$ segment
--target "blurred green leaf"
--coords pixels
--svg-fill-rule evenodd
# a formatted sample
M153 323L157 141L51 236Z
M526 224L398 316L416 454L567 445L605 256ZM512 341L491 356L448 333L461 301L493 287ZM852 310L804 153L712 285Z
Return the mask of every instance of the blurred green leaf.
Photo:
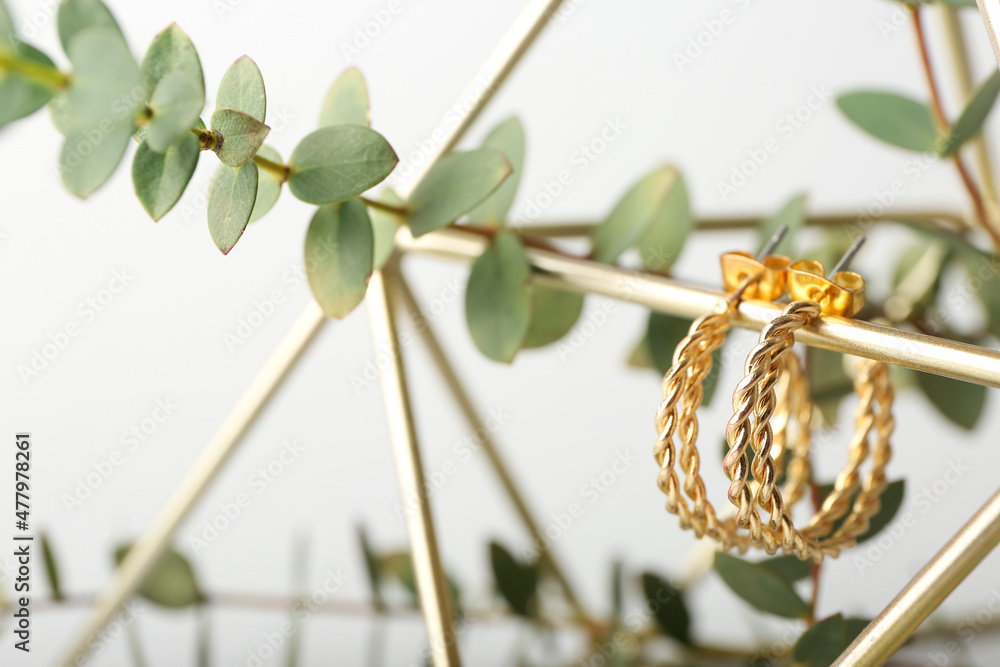
M197 120L204 105L204 92L189 73L177 71L166 75L159 83L153 93L149 105L153 114L148 124L144 140L152 150L162 152L185 134L191 134L191 128Z
M880 498L880 509L870 520L870 525L868 530L857 538L856 542L860 544L874 537L890 523L896 515L901 507L905 492L905 480L897 480L889 484Z
M767 568L724 553L715 553L714 569L733 592L760 611L787 618L806 618L810 612L809 605L801 599L787 580Z
M258 188L253 211L250 219L251 223L257 221L269 212L276 202L280 195L282 184L278 177L268 170L259 169L260 175L258 181ZM276 163L283 164L281 156L274 148L264 145L257 151L257 155Z
M674 587L667 581L652 573L647 572L642 574L642 585L649 609L652 611L659 627L668 635L685 644L691 645L690 628L690 616L682 592Z
M943 416L956 425L968 431L974 429L982 414L986 399L986 387L984 386L926 373L917 373L917 385L927 398Z
M792 554L788 554L769 558L759 561L756 564L761 567L772 572L789 583L793 583L811 576L812 566L810 561L803 560Z
M490 148L482 148L466 152L450 153L440 160L431 168L412 194L409 201L410 213L408 223L414 236L419 236L449 225L489 197L512 173L511 165L503 154Z
M390 145L380 134L367 128L353 125L339 125L319 129L306 136L293 151L289 160L290 171L289 188L293 195L305 202L320 205L335 203L357 196L385 179L397 164L398 158Z
M141 204L154 221L158 221L178 202L195 171L201 151L198 139L189 132L162 152L153 151L145 142L139 145L132 163L132 178L134 190Z
M270 130L268 126L258 121L250 115L230 108L220 108L213 113L210 124L211 128L222 136L222 140L215 150L222 163L231 167L239 167L251 160L259 149Z
M395 246L394 241L396 234L401 227L403 222L400 216L375 208L370 208L369 213L371 218L374 235L374 269L381 269L392 253ZM395 206L403 206L404 202L392 189L385 189L380 194L379 198L381 202Z
M380 557L378 563L380 572L396 579L410 595L415 605L419 599L415 577L409 552L391 552Z
M245 55L235 61L225 73L220 83L216 98L216 109L226 108L237 110L252 117L261 123L265 123L266 113L266 97L264 84L262 76L255 62Z
M934 151L937 134L931 112L927 105L897 94L877 91L860 91L841 95L837 100L837 105L849 120L869 134L887 143L906 149L917 151Z
M993 73L975 92L973 96L959 117L952 125L941 155L945 157L951 156L958 152L964 143L978 135L981 131L984 123L992 109L1000 92L1000 70Z
M645 334L638 342L627 360L627 365L634 368L647 369L658 371L649 351L648 339Z
M836 424L840 405L844 397L853 393L853 381L848 375L844 367L844 355L814 347L807 347L806 354L810 393L814 404L820 411L825 422L829 425Z
M324 100L320 115L319 127L348 124L353 125L370 126L369 94L364 78L358 69L353 67L344 71L331 86Z
M677 171L671 167L661 166L649 173L629 189L605 220L595 227L591 233L593 248L593 257L597 262L614 263L622 252L638 243L662 206L664 201L678 177Z
M109 28L124 44L124 38L116 21L104 3L99 0L63 0L59 6L57 19L59 38L64 51L68 54L71 52L72 42L78 34L89 28L98 27Z
M529 330L532 312L532 290L530 266L520 239L512 232L500 232L493 242L475 261L470 272L465 299L467 325L474 342L484 355L496 361L510 363L521 348Z
M533 287L531 324L523 344L524 349L541 347L554 343L571 331L581 315L584 304L584 295L538 285Z
M60 172L64 186L70 193L82 198L89 196L108 180L120 163L131 138L133 126L130 122L120 122L111 126L108 132L95 141L95 131L77 128L72 130L66 137L60 155Z
M380 611L385 608L385 603L381 588L381 570L379 564L379 559L376 555L368 539L366 529L362 526L357 526L356 531L361 549L369 584L370 590L375 608Z
M638 248L644 267L652 271L667 272L679 257L687 238L695 223L690 207L689 197L683 177L678 175L650 220L638 243Z
M255 203L259 177L257 166L251 161L238 168L220 164L209 189L207 210L209 230L213 241L224 255L230 252L242 235L250 219Z
M327 316L339 319L345 317L363 300L373 268L373 231L366 207L359 199L350 199L339 204L325 206L318 209L310 222L305 241L305 266L308 279L313 294Z
M73 76L68 93L68 108L75 127L93 129L103 133L109 124L132 124L135 113L144 101L135 93L142 90L139 70L128 48L121 40L119 35L109 28L96 27L84 30L75 37L68 55L74 67Z
M964 253L959 259L967 275L967 285L977 296L984 308L990 331L994 337L1000 338L1000 272L994 258L989 257L979 251Z
M867 620L853 618L845 620L839 613L816 623L800 636L793 649L793 657L796 662L806 667L829 667L854 640L868 624Z
M496 541L490 543L490 562L497 590L517 615L527 618L533 617L536 612L535 608L539 574L537 565L522 563L516 560L511 553Z
M676 348L687 335L692 324L691 320L651 311L648 318L646 331L647 349L655 367L659 374L664 375L669 371L673 363L673 356Z
M612 621L614 626L619 626L622 621L623 610L624 606L623 585L623 567L621 559L616 559L612 562L611 579L611 583Z
M62 601L64 597L61 586L61 579L58 566L52 546L47 534L43 532L40 534L40 538L43 555L43 562L46 579L50 589L52 597L55 601Z
M0 0L0 38L9 43L14 41L15 31L12 20L3 0Z
M172 608L182 608L202 602L203 598L192 567L186 558L174 550L168 550L163 556L139 591L140 595L156 605ZM133 545L124 545L115 550L115 563L120 565Z
M525 138L523 128L518 118L512 116L494 128L483 142L483 147L497 150L506 157L512 169L510 176L486 199L469 212L468 221L475 225L499 226L503 225L516 194L521 178L525 152Z
M46 85L29 79L10 70L0 68L0 128L9 123L27 116L44 106L54 95L53 89ZM54 68L54 63L43 53L25 43L15 42L9 45L13 54L32 63L45 67ZM8 36L8 32L1 32L0 36ZM0 45L1 50L7 45Z
M150 95L168 74L182 72L190 76L201 91L201 104L204 105L205 93L204 75L200 61L194 46L187 35L173 22L158 34L149 46L141 64L142 80Z
M785 237L771 253L773 255L793 255L793 243L795 235L805 224L807 217L807 195L801 194L790 199L776 214L761 222L758 236L759 240L757 252L762 251L766 244L782 225L787 226L789 231Z

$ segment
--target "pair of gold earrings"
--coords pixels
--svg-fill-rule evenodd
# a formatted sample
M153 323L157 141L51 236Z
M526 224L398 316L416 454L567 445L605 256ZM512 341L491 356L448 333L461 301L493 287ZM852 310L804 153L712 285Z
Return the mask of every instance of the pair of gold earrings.
M749 252L730 252L720 258L727 295L715 312L696 320L675 351L671 370L663 377L662 400L656 412L657 441L653 453L660 466L657 483L667 497L666 510L678 516L682 527L717 540L724 549L737 548L742 554L753 546L772 554L779 550L818 562L854 545L880 507L880 498L887 485L885 470L891 456L890 438L894 424L891 412L893 393L886 363L859 359L853 386L859 398L847 462L819 510L801 529L794 525L789 510L807 495L811 474L810 462L812 405L802 364L792 350L795 332L824 314L851 317L864 306L864 280L857 274L843 269L860 245L860 239L827 278L819 261L791 261L786 257L769 254L784 235L780 231L756 260ZM720 518L706 496L697 444L699 428L696 412L702 401L704 380L712 369L712 354L722 346L741 299L776 302L787 293L792 301L765 327L745 363L745 375L733 393L733 415L725 429L729 447L722 466L730 482L728 497L736 511L732 517ZM868 459L872 462L864 476L861 469ZM777 480L786 477L780 489Z

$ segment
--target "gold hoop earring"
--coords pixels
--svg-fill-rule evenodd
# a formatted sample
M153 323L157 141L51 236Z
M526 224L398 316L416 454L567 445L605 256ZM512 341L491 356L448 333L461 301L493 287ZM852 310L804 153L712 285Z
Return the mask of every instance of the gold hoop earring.
M853 546L857 537L867 531L871 517L880 509L880 496L887 486L885 468L891 457L890 437L895 423L891 414L893 395L887 364L863 359L853 385L861 400L855 416L856 430L851 442L848 462L821 508L802 530L795 527L787 511L781 491L775 487L776 472L772 452L774 437L771 424L776 408L775 387L794 343L794 332L813 322L820 314L853 316L864 304L864 280L856 273L839 271L829 279L823 278L823 267L817 262L795 262L788 270L789 291L794 301L761 332L758 344L747 357L744 377L733 394L733 415L726 429L730 448L722 465L731 483L728 496L737 510L736 525L748 529L747 539L772 554L779 549L817 562L827 555L836 557L842 549ZM870 456L873 465L861 483L859 468ZM756 455L750 467L748 453L751 448ZM767 523L762 522L758 508L768 515ZM844 518L843 523L834 531L835 521ZM750 473L758 487L751 489ZM874 446L868 441L874 435Z
M755 298L770 301L780 298L785 293L789 260L782 256L768 256L759 261L743 251L722 255L723 282L729 295L714 312L695 321L686 336L675 350L671 370L663 377L662 400L657 409L656 425L659 436L654 447L654 457L660 466L656 482L667 498L666 509L679 517L682 528L693 530L697 537L710 536L727 548L736 548L745 553L752 541L738 533L735 519L720 520L708 499L700 472L700 456L697 445L699 427L696 412L702 401L704 380L712 369L712 355L722 344L730 327L733 314L742 298ZM775 416L778 447L783 450L792 430L790 426L798 422L797 437L793 437L785 492L789 500L796 500L802 496L809 477L809 420L812 410L807 391L802 390L804 379L798 359L791 357L783 363L782 410ZM685 476L682 484L675 468L678 464ZM674 443L675 436L681 441L679 449Z

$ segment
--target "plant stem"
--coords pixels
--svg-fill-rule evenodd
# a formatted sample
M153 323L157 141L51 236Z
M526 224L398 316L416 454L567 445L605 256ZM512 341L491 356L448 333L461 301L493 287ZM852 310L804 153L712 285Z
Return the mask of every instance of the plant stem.
M44 85L54 90L61 90L66 88L71 80L71 76L52 66L46 65L20 56L6 49L0 49L0 71L5 70L9 72L16 73L25 78Z
M279 183L286 183L290 175L290 168L288 165L270 160L258 154L252 158L256 165L261 169L268 172L276 177Z
M933 116L939 131L943 136L948 132L949 124L941 100L940 92L931 62L921 13L922 7L914 4L911 8L911 14L925 76L927 80L931 95ZM992 238L995 247L1000 253L1000 234L991 223L982 198L977 186L968 171L959 153L958 151L951 157L965 188L969 195L976 213L977 218L981 226Z
M220 134L212 130L204 129L197 127L192 127L191 130L199 139L202 151L209 150L215 151L222 144L222 138Z
M396 216L402 218L407 218L409 211L405 206L397 206L371 199L364 196L360 196L361 201L367 206Z

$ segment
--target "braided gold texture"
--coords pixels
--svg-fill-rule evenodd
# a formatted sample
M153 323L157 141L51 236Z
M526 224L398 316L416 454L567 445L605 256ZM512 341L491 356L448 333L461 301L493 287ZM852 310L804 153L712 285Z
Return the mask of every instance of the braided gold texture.
M891 456L890 438L894 425L891 410L893 395L887 366L882 362L861 361L855 380L855 390L860 400L855 416L855 432L850 443L847 463L820 509L802 530L794 527L780 490L774 485L778 470L774 460L776 438L772 426L779 401L775 389L794 343L794 333L819 315L820 307L812 302L792 302L761 333L758 344L747 357L744 376L733 395L733 415L727 426L728 452L724 460L724 470L731 483L728 496L736 511L736 525L746 529L750 543L773 554L777 549L816 561L854 545L856 538L868 529L871 517L880 509L880 497L886 486L885 468ZM862 482L860 468L870 457L873 462ZM748 463L750 451L755 455L752 467ZM767 520L763 521L759 512L763 512Z

